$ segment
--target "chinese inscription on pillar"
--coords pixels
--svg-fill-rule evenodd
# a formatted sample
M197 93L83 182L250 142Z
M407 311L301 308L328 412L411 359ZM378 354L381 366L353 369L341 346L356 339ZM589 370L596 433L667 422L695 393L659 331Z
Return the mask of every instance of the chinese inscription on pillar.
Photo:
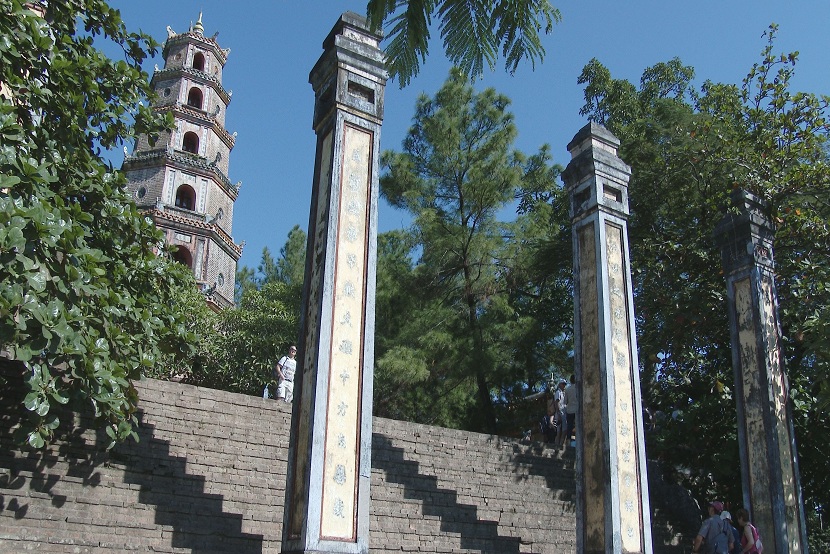
M339 238L337 246L332 323L331 357L328 398L329 413L326 434L326 447L323 487L322 536L353 539L355 531L353 524L355 505L357 462L354 452L359 448L360 432L359 390L362 364L365 276L365 261L367 253L369 180L372 138L370 133L345 125L344 138L343 185L340 190L340 211L337 225Z
M386 79L379 35L370 30L364 17L348 12L342 15L323 44L324 52L309 76L315 92L314 128L318 138L314 187L310 217L301 337L302 371L292 422L282 549L285 554L315 553L362 554L368 553L369 489L371 474L371 422L377 220L378 176L377 154L383 111L383 95Z
M713 232L721 245L729 302L738 423L738 438L741 460L744 503L750 510L750 518L764 538L765 551L796 553L806 551L806 529L798 475L796 450L788 398L788 386L780 350L780 336L774 275L773 248L774 229L766 215L763 201L746 191L735 190L731 201L737 210L729 211Z

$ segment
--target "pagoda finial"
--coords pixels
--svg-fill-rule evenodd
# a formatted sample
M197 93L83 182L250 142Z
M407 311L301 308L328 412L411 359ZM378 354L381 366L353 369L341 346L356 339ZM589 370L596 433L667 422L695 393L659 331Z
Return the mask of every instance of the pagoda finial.
M202 22L202 11L200 11L198 20L194 27L193 26L193 31L198 34L202 36L204 29Z

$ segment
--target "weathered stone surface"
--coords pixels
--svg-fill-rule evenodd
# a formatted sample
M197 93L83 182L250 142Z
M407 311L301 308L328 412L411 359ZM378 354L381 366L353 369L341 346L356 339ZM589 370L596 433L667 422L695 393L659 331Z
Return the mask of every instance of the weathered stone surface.
M348 12L340 16L324 44L324 51L309 77L315 93L314 128L317 138L305 281L297 373L291 450L288 461L283 541L284 551L289 554L335 552L342 554L368 554L374 353L374 309L377 250L378 157L386 76L379 35L371 31L364 17Z
M633 299L627 232L628 204L627 187L631 169L617 157L618 139L602 127L590 122L579 131L568 146L572 158L562 175L570 197L570 212L573 228L575 295L575 370L578 404L576 419L577 447L577 547L583 553L652 553L650 513L634 324Z
M728 212L715 229L714 235L720 244L727 289L738 421L738 441L741 460L744 503L750 510L750 517L764 539L765 548L773 552L806 552L806 529L799 480L795 442L786 374L780 348L780 328L775 280L773 249L774 227L765 214L765 206L761 199L743 190L735 190L732 195L733 209Z
M121 445L109 453L99 449L104 437L83 425L42 453L21 452L13 447L11 429L20 416L18 406L10 404L8 393L20 386L19 376L5 362L0 367L0 375L11 380L0 392L0 552L247 552L280 553L290 406L276 401L167 382L144 380L139 383L141 422L140 442ZM511 439L374 418L370 530L371 552L494 552L575 553L574 486L573 461L538 443L527 445Z

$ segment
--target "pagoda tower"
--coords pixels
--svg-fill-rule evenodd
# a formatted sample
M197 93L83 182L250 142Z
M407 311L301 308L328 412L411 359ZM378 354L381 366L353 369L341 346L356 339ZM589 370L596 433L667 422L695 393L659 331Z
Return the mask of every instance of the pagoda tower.
M126 153L122 169L129 181L128 188L140 209L154 220L156 226L164 232L166 243L174 247L173 258L190 267L210 306L218 310L233 304L236 268L243 249L232 239L233 207L242 183L232 184L228 177L229 156L237 134L230 135L225 128L225 114L233 93L222 86L222 72L230 50L221 48L214 37L204 37L201 12L198 21L187 33L176 34L168 25L168 37L163 47L164 69L155 68L151 83L158 96L151 105L156 111L173 113L175 127L152 144L147 136L139 136L132 155Z

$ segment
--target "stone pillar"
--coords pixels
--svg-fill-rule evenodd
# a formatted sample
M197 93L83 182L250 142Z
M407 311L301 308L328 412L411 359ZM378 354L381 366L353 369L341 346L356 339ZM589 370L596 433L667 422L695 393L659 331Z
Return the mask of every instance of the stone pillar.
M584 554L613 553L652 553L652 546L646 463L627 231L628 204L627 189L631 170L617 155L619 140L601 126L590 123L577 133L567 147L573 157L562 175L570 196L570 212L573 228L575 311L575 371L579 402L576 427L577 519L577 551Z
M733 207L715 228L714 235L721 247L723 267L726 279L738 421L738 432L744 503L763 540L765 554L807 553L806 532L788 390L788 384L780 351L780 330L774 273L773 250L774 229L765 214L763 201L741 189L732 194Z
M365 18L350 12L343 14L323 43L324 52L309 75L315 94L313 127L317 137L314 185L310 215L297 376L288 467L282 553L367 553L368 547L372 428L372 400L378 184L378 157L386 75L378 34L369 31Z

